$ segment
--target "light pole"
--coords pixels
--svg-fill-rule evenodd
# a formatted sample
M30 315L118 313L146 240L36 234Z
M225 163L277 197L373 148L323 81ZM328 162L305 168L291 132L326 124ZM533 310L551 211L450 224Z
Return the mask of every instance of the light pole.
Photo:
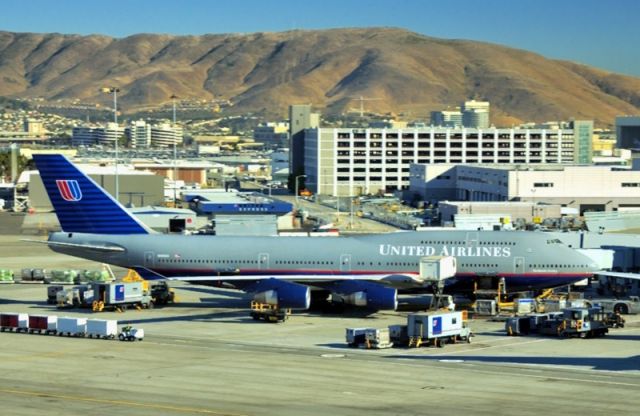
M173 136L173 177L174 187L173 185L174 191L174 209L177 205L177 188L176 190L177 182L177 140L175 127L176 125L176 99L179 98L175 95L171 96L173 107L173 122L172 126Z
M298 200L299 196L299 187L298 182L299 178L303 177L305 178L308 176L306 175L299 175L295 177L295 202L296 208L297 208L299 204Z
M116 87L107 87L100 90L105 93L113 94L114 103L113 107L115 130L115 198L117 202L119 199L119 189L118 160L118 143L119 139L118 134L118 129L117 106L117 93L121 91Z

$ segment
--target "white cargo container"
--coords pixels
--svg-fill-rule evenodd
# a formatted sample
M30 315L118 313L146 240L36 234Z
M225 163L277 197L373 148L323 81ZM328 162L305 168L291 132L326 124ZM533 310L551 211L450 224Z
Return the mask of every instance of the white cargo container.
M79 336L83 336L86 334L87 324L87 318L67 317L59 317L58 320L58 335Z
M451 277L455 276L457 268L456 263L456 258L452 256L428 256L420 258L420 276L426 281L435 282L439 282Z
M57 331L57 316L53 315L29 315L29 332L32 333L36 332L41 333L49 334L51 333L55 334Z
M514 301L515 310L517 315L523 315L533 313L537 310L536 304L536 300L532 298L519 298Z
M108 338L112 339L116 337L118 333L118 324L116 320L87 319L86 332L89 337L103 338L107 339Z

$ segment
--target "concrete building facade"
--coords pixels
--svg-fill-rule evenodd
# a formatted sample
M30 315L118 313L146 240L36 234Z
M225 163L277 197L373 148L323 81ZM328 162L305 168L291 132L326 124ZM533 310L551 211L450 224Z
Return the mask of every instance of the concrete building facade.
M485 129L490 127L490 103L486 101L481 101L471 100L463 103L462 108L462 118L463 126L468 128Z
M441 111L431 111L431 125L439 127L444 127L459 128L463 126L463 116L460 110L445 110Z
M587 211L612 211L634 209L640 209L640 171L603 166L532 166L500 165L490 166L412 164L411 169L411 178L410 193L415 199L433 202L445 200L460 201L526 201L534 203L556 204L565 207L576 208L581 214Z
M142 120L134 121L126 130L126 131L129 140L130 146L134 148L145 148L151 146L151 126Z
M301 105L291 105L289 108L289 116L290 158L289 169L291 174L296 175L300 175L305 173L304 157L305 149L305 129L316 128L319 126L319 114L311 112L311 104L303 104Z
M576 147L574 130L564 129L550 130L492 129L454 129L438 128L416 129L354 129L317 128L305 130L304 163L307 187L315 193L328 195L351 196L409 189L410 167L411 163L430 164L574 164L580 147Z

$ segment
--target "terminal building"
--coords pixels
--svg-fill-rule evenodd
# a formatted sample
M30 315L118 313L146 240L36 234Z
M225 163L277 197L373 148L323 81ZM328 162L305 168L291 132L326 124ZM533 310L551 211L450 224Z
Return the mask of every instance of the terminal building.
M441 165L411 164L410 198L428 201L434 203L444 200L459 201L525 201L537 204L542 203L574 208L582 215L587 211L619 211L640 209L640 171L603 166L557 166L542 165L522 167L518 165L494 165L489 167L473 165Z
M558 165L592 162L591 139L593 128L593 121L574 121L571 129L467 129L437 128L376 129L316 128L305 129L303 164L307 187L316 194L340 196L353 196L409 189L411 164L428 164L432 165L449 164L547 164ZM291 153L294 160L301 156Z

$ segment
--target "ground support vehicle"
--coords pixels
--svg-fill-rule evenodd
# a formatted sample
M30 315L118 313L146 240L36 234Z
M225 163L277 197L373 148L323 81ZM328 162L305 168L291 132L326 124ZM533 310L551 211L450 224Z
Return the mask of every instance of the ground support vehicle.
M128 325L122 328L122 330L118 336L119 341L137 341L135 340L142 341L144 338L144 330L142 329L132 327Z
M94 283L91 285L93 292L93 298L90 304L94 312L98 312L107 309L112 309L121 311L131 307L139 309L153 307L152 299L149 293L148 286L148 282L144 281L140 282L126 282L104 283Z
M605 312L611 312L621 314L636 314L640 313L640 298L637 296L631 296L625 299L594 299L590 302L595 306L601 306Z
M388 325L389 332L389 336L390 340L394 345L399 346L401 345L404 346L408 345L409 341L408 332L408 327L405 323L405 325Z
M283 322L287 320L291 314L291 309L287 308L281 308L277 305L270 304L253 301L251 303L251 310L250 315L254 320L258 320L262 319L268 322L276 323L279 322Z
M155 306L160 305L165 305L169 303L174 303L176 300L175 296L175 292L170 288L166 281L157 281L151 282L150 287L150 295L152 299Z
M389 328L346 328L346 340L349 347L355 347L367 349L377 349L390 348L394 345L391 341Z
M608 327L605 321L605 314L600 307L594 308L568 308L563 311L563 315L562 322L558 329L558 335L568 337L573 336L577 336L581 338L604 336L608 331Z
M57 302L57 293L65 288L61 285L49 285L47 288L47 303L50 304L54 304L54 306Z
M368 328L346 328L346 341L349 347L357 347L365 342L366 338L365 335Z
M472 335L471 329L466 326L466 314L461 311L455 312L439 312L414 314L410 314L407 319L407 334L409 338L408 347L419 347L423 345L442 347L448 343L465 342L469 342Z
M609 328L624 326L624 320L619 315L610 313L603 312L601 308L597 307L584 308L584 307L565 308L560 312L513 317L508 319L505 323L505 330L510 335L520 335L537 334L569 337L576 336L582 338L603 336L607 333Z
M58 308L75 307L87 307L93 299L93 291L89 285L81 285L59 290L56 293L56 303Z

